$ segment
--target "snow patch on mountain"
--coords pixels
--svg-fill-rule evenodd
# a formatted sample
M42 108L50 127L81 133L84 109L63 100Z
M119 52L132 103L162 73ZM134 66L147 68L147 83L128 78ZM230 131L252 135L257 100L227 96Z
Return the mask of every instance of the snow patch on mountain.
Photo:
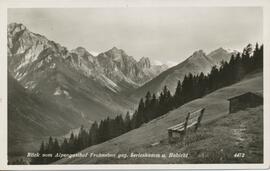
M89 53L93 55L95 57L99 55L100 53L95 51L91 51L90 49Z
M36 87L37 83L34 81L30 81L26 83L24 87L25 88L31 90L32 90Z
M152 65L157 65L162 66L160 65L165 65L169 67L172 67L178 64L178 62L169 60L165 62L161 62L160 60L152 60L154 61L150 61L154 64Z
M23 73L17 72L15 76L15 80L16 79L19 81L23 79L27 74L28 72Z
M111 80L105 76L103 75L100 76L102 77L99 77L103 84L103 86L107 87L108 88L112 91L116 93L121 91L121 88Z
M60 87L57 87L53 95L57 96L62 94L62 91Z
M72 99L72 98L69 93L68 91L64 90L60 87L58 87L54 90L56 91L52 94L56 96L61 96L62 95L68 99Z
M179 62L172 61L168 61L164 64L170 67L176 66L178 63Z
M56 64L54 63L53 62L50 66L51 70L52 69L56 68Z
M45 59L48 64L52 59L52 58L53 57L49 56Z
M71 99L72 99L72 98L69 93L68 91L64 90L63 89L63 94L64 94L66 98Z
M42 59L37 65L36 69L38 69L42 67L43 63Z
M232 53L238 53L238 51L230 48L224 48L227 52Z
M164 64L160 61L158 60L157 60L150 61L154 64L152 65L160 65Z

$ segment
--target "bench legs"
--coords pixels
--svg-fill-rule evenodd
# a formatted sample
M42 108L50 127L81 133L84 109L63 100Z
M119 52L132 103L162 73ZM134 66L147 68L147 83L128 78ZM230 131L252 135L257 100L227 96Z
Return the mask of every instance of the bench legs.
M170 130L168 130L168 137L169 143L172 143L172 137L173 139L172 135L172 131Z
M200 125L200 123L197 123L195 126L194 131L196 132L198 128Z
M195 126L195 132L197 130L200 125L200 123L202 119L204 112L205 108L204 107L201 111L197 121L197 124Z
M173 143L175 140L173 136L173 131L172 130L168 130L168 139L169 143ZM185 133L183 130L182 132L178 132L179 136L180 136L179 139L181 141L182 141L185 135Z

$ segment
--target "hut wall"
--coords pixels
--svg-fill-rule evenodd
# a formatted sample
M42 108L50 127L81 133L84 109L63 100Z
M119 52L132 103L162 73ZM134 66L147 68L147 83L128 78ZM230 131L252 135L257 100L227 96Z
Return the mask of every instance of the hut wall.
M263 98L254 94L249 93L247 94L246 94L236 97L232 99L230 99L230 113L236 112L240 110L242 110L246 108L255 107L259 105L263 104Z

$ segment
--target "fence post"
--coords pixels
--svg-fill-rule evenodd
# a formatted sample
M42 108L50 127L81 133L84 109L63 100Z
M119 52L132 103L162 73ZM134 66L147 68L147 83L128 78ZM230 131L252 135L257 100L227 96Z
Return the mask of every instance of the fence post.
M195 126L195 132L197 130L200 125L201 120L203 116L205 109L206 108L203 108L200 113L200 116L198 117L197 124Z

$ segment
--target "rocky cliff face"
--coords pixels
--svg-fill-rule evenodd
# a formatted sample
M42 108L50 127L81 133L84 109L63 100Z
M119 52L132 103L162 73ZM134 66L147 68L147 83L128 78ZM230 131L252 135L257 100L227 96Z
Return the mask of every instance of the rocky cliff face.
M150 58L144 57L142 57L137 64L138 67L142 69L151 68L151 63L149 59Z
M8 69L11 75L25 88L36 94L41 93L55 103L61 106L69 106L72 110L79 111L78 113L81 113L80 117L90 121L98 120L112 114L116 114L127 110L131 104L128 100L120 95L120 92L124 90L105 75L102 74L102 69L98 62L99 61L84 49L80 47L73 50L69 51L64 47L54 42L49 40L43 36L30 32L26 27L21 24L12 23L8 27ZM128 84L128 88L133 87Z
M113 80L118 83L123 81L128 82L131 84L137 85L137 87L145 83L153 78L169 67L163 66L162 69L158 70L152 69L158 67L154 65L151 65L149 58L143 57L138 61L135 60L132 56L128 56L122 49L119 49L115 47L113 47L113 48L105 52L98 55L97 58L100 64L104 69L104 71L105 75Z
M14 77L19 81L23 79L27 75L28 71L27 70L35 65L34 70L39 70L45 65L49 65L53 64L52 54L54 57L63 56L67 53L66 49L58 44L52 41L47 40L46 38L40 35L30 32L24 25L20 24L13 23L8 26L8 64L9 70Z

